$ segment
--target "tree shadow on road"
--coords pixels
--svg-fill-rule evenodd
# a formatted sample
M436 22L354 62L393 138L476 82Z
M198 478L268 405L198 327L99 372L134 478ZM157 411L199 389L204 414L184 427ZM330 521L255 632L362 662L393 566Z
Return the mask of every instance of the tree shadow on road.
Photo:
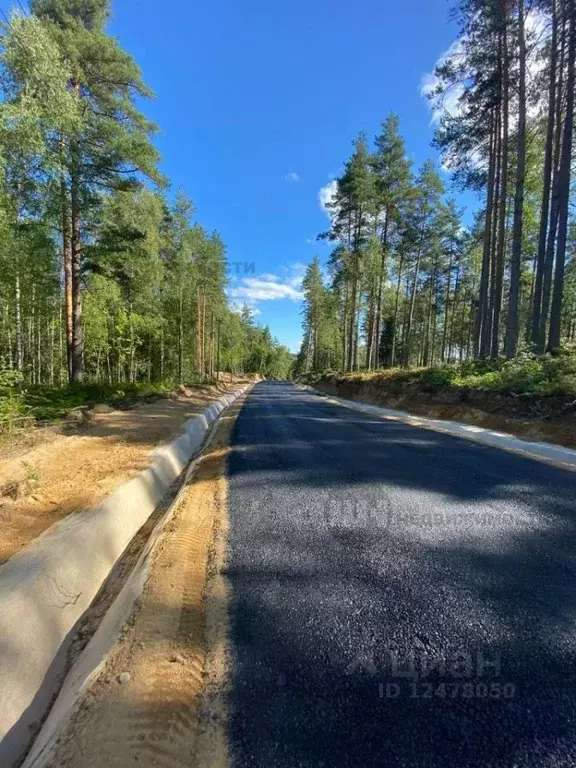
M574 634L576 554L576 475L457 438L320 405L312 408L303 396L301 407L279 391L273 401L262 390L254 395L237 422L235 449L230 461L230 496L231 532L229 577L235 660L231 698L231 736L238 766L477 766L543 766L576 764L576 638Z

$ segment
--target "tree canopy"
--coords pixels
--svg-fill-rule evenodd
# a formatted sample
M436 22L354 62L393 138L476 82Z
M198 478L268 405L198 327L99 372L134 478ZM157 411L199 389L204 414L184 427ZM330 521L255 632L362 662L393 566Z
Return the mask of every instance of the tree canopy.
M0 367L16 373L28 383L175 381L189 382L214 380L218 370L281 377L289 376L292 355L254 321L249 308L239 311L228 303L226 248L218 232L207 232L195 218L193 204L182 190L174 195L159 168L159 156L153 140L157 130L140 108L152 96L135 61L106 30L111 8L109 0L31 0L31 15L14 12L0 35L0 232Z
M472 226L464 226L462 213L446 193L443 175L430 160L414 173L407 158L397 116L389 115L371 149L363 133L356 139L330 205L332 226L324 236L336 244L323 275L318 264L314 265L314 290L306 293L303 347L298 359L298 370L378 368L384 366L428 366L438 362L505 357L510 359L525 351L540 354L575 340L574 279L575 240L571 206L574 120L576 9L573 0L458 0L452 10L462 33L438 67L428 91L438 123L433 145L440 152L443 171L448 171L456 188L474 190L483 201ZM338 348L329 357L322 351L333 344L332 327L341 329Z

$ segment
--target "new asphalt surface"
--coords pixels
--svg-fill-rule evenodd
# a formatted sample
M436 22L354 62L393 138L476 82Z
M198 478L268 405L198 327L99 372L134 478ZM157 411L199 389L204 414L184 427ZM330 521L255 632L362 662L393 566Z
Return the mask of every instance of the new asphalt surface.
M230 696L229 740L233 767L270 768L403 766L432 768L576 766L576 474L458 438L378 418L330 404L314 394L286 384L264 383L255 386L236 422L229 465L230 550L228 567L233 663Z

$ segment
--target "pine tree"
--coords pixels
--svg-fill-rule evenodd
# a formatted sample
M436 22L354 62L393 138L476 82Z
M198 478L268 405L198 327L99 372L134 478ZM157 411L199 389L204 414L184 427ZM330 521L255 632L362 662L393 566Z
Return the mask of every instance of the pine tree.
M398 234L402 221L403 212L411 192L411 164L406 155L405 143L400 133L398 116L390 115L382 125L381 134L376 137L372 163L376 179L376 222L379 233L382 252L380 270L378 276L378 293L373 330L368 339L368 348L369 368L374 364L377 368L381 361L376 353L382 332L381 318L384 285L386 277L386 263L391 252L391 248L398 239Z
M62 162L65 169L61 185L63 257L65 265L70 252L72 316L71 378L75 381L83 380L82 283L84 251L89 236L83 224L86 211L92 209L103 189L118 189L130 183L140 173L161 181L156 167L158 156L150 140L155 128L136 108L136 99L152 95L143 83L139 69L130 56L121 49L115 39L106 34L105 25L110 13L110 0L32 0L31 7L36 16L52 22L53 38L58 44L70 75L69 88L77 103L82 119L78 128L63 132L60 143Z
M362 252L374 217L375 207L375 182L370 165L370 156L365 135L361 133L354 143L354 152L346 164L344 172L337 180L337 189L335 199L330 207L333 213L332 227L328 235L331 240L339 240L344 250L340 253L347 263L346 271L345 308L346 335L344 352L347 370L357 369L359 364L359 311L361 298L360 293L362 269Z
M421 283L421 266L424 259L430 258L437 247L440 235L439 228L440 203L444 190L442 182L432 163L428 160L422 167L415 181L416 194L410 214L412 220L410 227L413 244L412 257L413 265L413 273L411 282L410 295L404 338L404 365L409 366L412 356L412 336L417 293Z

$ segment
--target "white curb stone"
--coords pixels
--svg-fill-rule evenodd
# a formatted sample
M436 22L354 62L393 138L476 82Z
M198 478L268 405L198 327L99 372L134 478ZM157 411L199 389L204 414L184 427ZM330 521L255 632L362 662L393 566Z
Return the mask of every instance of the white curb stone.
M183 435L155 452L150 466L133 479L122 485L94 509L69 516L52 527L0 567L0 766L12 766L21 756L39 719L44 717L61 682L66 668L67 654L76 623L80 620L124 550L192 458L201 449L210 426L224 409L246 390L246 385L215 402L202 414L187 421Z

